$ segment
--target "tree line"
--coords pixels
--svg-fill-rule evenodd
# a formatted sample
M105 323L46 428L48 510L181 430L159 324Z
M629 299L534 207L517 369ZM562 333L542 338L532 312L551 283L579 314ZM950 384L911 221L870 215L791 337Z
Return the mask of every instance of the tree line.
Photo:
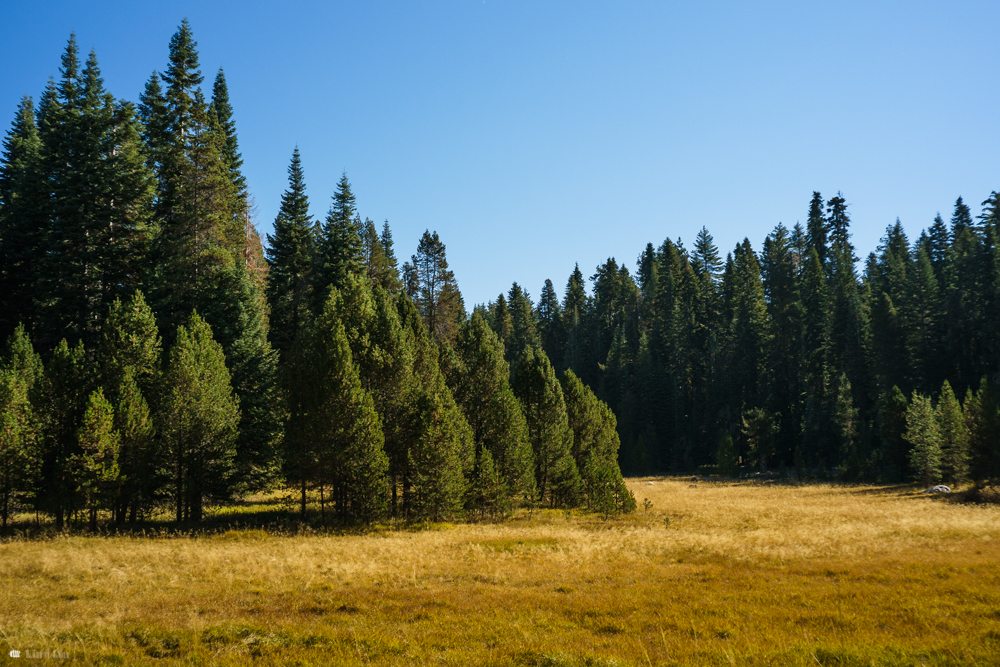
M570 369L611 406L618 418L621 468L632 473L691 470L708 465L730 475L774 468L851 480L984 482L1000 478L1000 415L997 396L1000 373L1000 194L991 193L977 218L959 197L949 224L940 216L911 244L897 218L858 272L846 201L840 193L827 200L815 191L808 207L807 225L776 226L756 252L746 238L724 258L704 226L690 248L668 237L657 247L650 242L639 255L634 273L611 257L595 269L590 295L579 266L570 274L561 300L548 279L535 303L519 284L478 310L510 350L539 343L559 371Z
M318 495L323 521L370 522L390 515L407 519L504 516L517 506L584 507L608 513L635 509L619 470L616 416L571 369L558 375L540 342L515 347L497 336L483 312L468 315L439 236L427 230L410 262L397 265L390 228L360 219L346 173L340 180L325 220L311 219L299 151L293 151L287 188L266 249L256 232L225 76L220 68L206 99L196 44L186 19L170 40L168 67L151 75L137 106L107 93L94 52L82 64L74 36L62 56L59 79L50 79L37 105L25 96L4 141L0 169L0 336L8 342L0 355L0 518L5 527L15 512L46 513L59 526L83 516L93 528L104 515L119 524L140 521L167 507L178 521L200 521L206 504L286 483L296 489L305 516L308 494Z

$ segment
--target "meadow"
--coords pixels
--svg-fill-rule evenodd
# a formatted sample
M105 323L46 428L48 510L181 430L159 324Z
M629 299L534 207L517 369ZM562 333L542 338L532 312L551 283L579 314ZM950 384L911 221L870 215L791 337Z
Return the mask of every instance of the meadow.
M879 487L819 484L691 482L689 477L628 479L640 507L635 514L612 518L575 511L525 510L501 523L382 525L362 532L338 533L271 522L271 529L248 525L269 511L269 499L210 517L207 529L189 533L155 529L135 534L91 536L80 533L6 537L0 546L0 664L23 664L8 651L69 655L43 663L110 665L426 665L1000 665L1000 506L959 502L959 498L921 495L914 486Z

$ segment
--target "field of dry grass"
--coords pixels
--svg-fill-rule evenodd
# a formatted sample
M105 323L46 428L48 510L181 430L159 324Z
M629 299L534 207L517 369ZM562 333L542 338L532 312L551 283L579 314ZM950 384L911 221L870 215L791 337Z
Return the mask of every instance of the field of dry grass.
M0 664L19 664L7 651L65 651L73 664L522 665L1000 665L1000 506L976 506L917 494L914 487L731 484L656 478L628 480L641 507L637 514L606 521L597 516L553 511L523 513L501 524L428 525L418 530L386 527L354 535L296 535L244 529L199 536L60 537L0 542Z

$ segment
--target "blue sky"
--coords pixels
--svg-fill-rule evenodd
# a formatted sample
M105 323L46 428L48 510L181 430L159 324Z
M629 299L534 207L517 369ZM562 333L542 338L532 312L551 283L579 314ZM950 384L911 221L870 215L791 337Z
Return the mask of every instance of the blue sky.
M1000 166L995 159L1000 105L1000 46L992 28L1000 18L1000 3L820 3L630 2L612 3L476 0L426 2L21 2L1 0L0 10L0 123L7 128L22 94L37 96L57 69L67 38L75 30L82 50L95 49L109 90L118 97L136 100L152 70L165 68L169 39L185 15L192 23L208 88L219 66L227 73L248 183L259 207L258 225L270 232L293 147L300 146L314 216L324 216L340 172L347 170L363 217L390 221L401 261L413 253L423 229L438 230L468 305L491 299L518 280L535 298L549 277L561 293L576 261L587 276L610 255L632 268L646 242L680 237L688 244L705 224L725 253L746 235L757 250L774 224L804 221L812 190L847 197L858 254L866 255L898 215L912 239L941 211L947 220L958 195L974 207L1000 186Z

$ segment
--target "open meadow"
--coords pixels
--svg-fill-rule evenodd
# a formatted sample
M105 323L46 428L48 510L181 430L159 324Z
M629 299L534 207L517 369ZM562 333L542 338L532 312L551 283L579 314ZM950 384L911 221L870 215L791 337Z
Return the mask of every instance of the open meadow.
M596 515L545 510L521 513L502 523L383 526L354 534L223 528L184 535L68 536L6 539L0 546L0 664L22 664L8 653L19 649L22 656L65 653L59 664L494 665L1000 665L1000 506L964 504L947 497L919 495L918 488L701 482L693 489L688 478L628 479L640 507L635 514L606 520Z

